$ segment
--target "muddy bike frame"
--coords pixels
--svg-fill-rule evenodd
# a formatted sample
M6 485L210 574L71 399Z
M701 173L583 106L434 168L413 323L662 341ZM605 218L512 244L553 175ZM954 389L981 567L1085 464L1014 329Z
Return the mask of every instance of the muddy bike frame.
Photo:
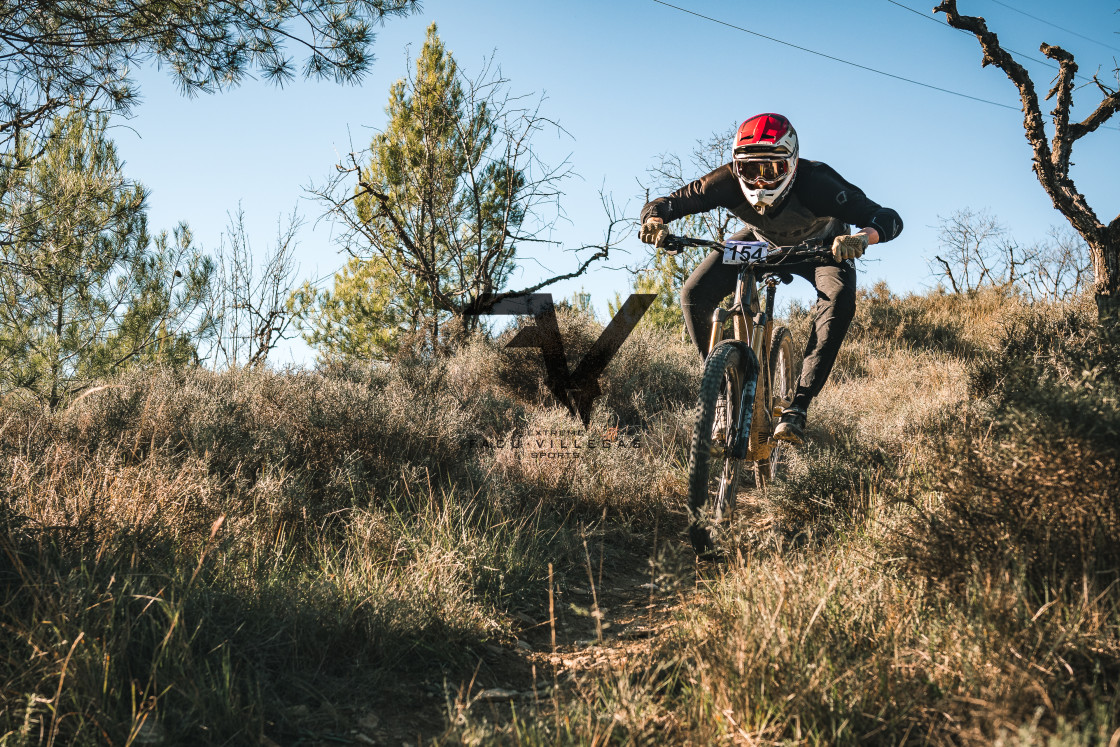
M769 460L777 442L773 437L775 420L792 402L784 397L775 400L772 395L771 347L774 328L774 306L777 285L792 282L792 275L783 269L795 264L821 262L833 258L823 241L813 240L789 247L781 247L767 241L723 242L669 235L662 247L672 254L688 247L705 247L722 251L726 263L730 252L740 266L732 303L729 307L719 307L713 312L711 333L706 350L705 363L721 343L732 341L745 344L752 352L758 378L745 378L742 397L744 406L737 407L739 414L730 441L733 445L732 458L761 462ZM745 439L743 432L748 412L750 427Z

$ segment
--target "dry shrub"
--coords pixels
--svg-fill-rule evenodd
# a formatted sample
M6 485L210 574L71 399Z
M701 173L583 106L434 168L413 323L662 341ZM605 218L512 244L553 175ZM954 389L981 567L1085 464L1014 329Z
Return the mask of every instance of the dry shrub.
M351 692L382 692L403 673L427 674L431 666L469 673L482 642L505 634L491 606L544 574L539 534L495 516L481 517L453 496L434 496L419 512L423 518L405 523L379 512L355 512L343 537L306 530L236 537L236 529L224 525L198 545L171 542L154 529L161 516L131 530L95 537L31 527L18 536L0 537L0 548L16 567L1 591L0 624L13 633L0 648L5 665L0 729L11 735L29 728L28 744L43 740L34 735L60 726L59 744L123 743L143 719L158 722L168 744L259 743L263 731L286 742L297 738L302 727L287 710L294 703L333 709L347 702ZM386 524L392 539L379 553L370 535Z
M462 347L444 363L447 371L446 380L449 391L455 396L459 406L468 413L464 425L467 430L466 436L476 435L488 438L495 438L521 427L528 417L526 407L529 400L503 386L499 373L502 369L505 352L491 341L477 340L469 345Z
M694 744L720 743L899 744L918 734L923 744L987 745L1024 725L1034 725L1042 742L1066 724L1085 734L1110 734L1120 703L1116 668L1120 660L1119 610L1114 599L1086 597L1057 602L1042 609L1030 603L1020 582L1007 576L969 585L962 600L935 599L905 578L868 561L868 548L855 542L814 552L747 557L683 609L644 667L646 675L659 662L676 661L676 681L646 695L679 718L688 732L677 741Z
M784 476L766 492L768 514L779 522L779 526L787 536L821 537L830 535L839 529L855 525L870 517L873 509L881 502L883 491L892 491L891 478L898 466L881 451L854 442L840 446L822 447L810 446L792 454Z
M623 427L648 428L667 411L695 404L702 373L701 361L693 345L647 325L639 325L625 342L606 370L603 383L604 399L599 402L614 416L614 422Z
M938 290L925 294L910 294L900 297L891 292L885 282L880 281L870 288L860 288L857 293L856 313L842 348L838 368L842 372L852 366L860 377L866 375L851 358L845 360L845 350L853 347L871 351L889 349L913 350L969 358L979 354L991 344L993 332L1007 309L1023 307L1024 301L1005 291L989 288L969 294L949 294ZM803 341L807 338L812 319L811 309L793 304L784 322L794 331L795 340Z
M1088 387L1104 387L1097 397L1084 397L1080 405L1091 407L1093 415L1102 415L1102 409L1115 410L1116 371L1120 371L1120 329L1099 326L1092 296L1085 294L1066 304L1037 304L1027 307L1011 307L999 318L994 336L993 353L977 360L971 373L971 386L975 396L991 398L1002 404L1021 402L1026 406L1059 418L1068 398ZM1088 412L1076 412L1069 414L1084 427L1091 421ZM1101 374L1105 379L1092 381Z
M298 703L346 703L354 689L375 687L398 674L432 666L469 675L477 647L505 633L503 610L527 597L540 596L548 560L564 560L562 524L551 514L510 500L469 486L485 477L461 440L483 414L487 405L446 384L447 369L414 363L391 369L351 367L335 374L246 370L217 374L201 370L132 372L55 414L9 401L0 419L1 556L0 613L3 696L0 730L32 744L58 726L57 744L124 743L143 720L158 720L168 743L258 743L263 730L295 741L300 730L283 709ZM214 521L225 518L212 538Z
M1013 423L992 430L974 423L948 430L940 444L941 468L935 468L934 485L942 498L931 512L919 514L901 548L917 573L955 588L973 574L1015 570L1045 589L1086 574L1094 577L1094 585L1112 583L1120 571L1120 485L1116 477L1120 468L1120 451L1116 444L1083 438L1049 419L1022 416Z
M805 448L789 451L784 477L764 495L767 515L778 520L785 534L825 536L877 516L883 506L913 492L912 472L929 455L927 432L967 396L968 372L962 361L925 350L897 347L891 343L873 345L858 341L847 347L858 358L863 375L857 378L844 371L834 374L808 413L809 442ZM754 539L767 540L765 534Z
M241 370L218 374L199 369L178 373L165 370L132 373L55 415L23 420L4 435L9 454L18 451L37 459L48 444L56 444L75 459L136 465L156 455L160 460L200 461L225 494L258 506L262 490L270 487L268 498L277 513L320 515L338 508L368 502L411 468L465 477L470 463L463 458L462 434L474 428L472 411L463 407L443 381L444 370L367 371L362 377L326 376L318 373Z
M852 325L849 339L890 342L900 346L965 357L974 357L987 345L994 321L1010 306L1020 306L1023 302L1007 290L988 288L967 294L951 294L938 291L920 295L912 294L900 297L890 292L885 282L881 281L869 289L860 289L857 301L857 313Z
M998 351L975 366L990 392L987 404L991 415L982 419L963 417L944 421L929 471L941 501L914 521L909 540L900 548L920 574L956 587L973 572L998 573L1008 569L1023 574L1042 591L1088 574L1096 587L1115 581L1120 560L1120 483L1116 479L1120 458L1120 348L1117 332L1091 322L1088 308L1037 308L1008 315Z
M999 737L1006 743L1040 743L1065 732L1073 744L1106 741L1120 714L1120 607L1116 590L1120 584L1120 481L1120 386L1120 351L1115 330L1097 327L1088 308L1077 306L1012 309L1001 320L997 349L973 364L972 387L988 396L930 429L932 447L924 464L933 496L919 503L899 534L887 541L888 550L947 607L961 606L964 617L953 630L980 629L996 644L983 647L987 657L964 674L986 684L992 695L976 695L974 742ZM994 688L982 665L1018 687ZM992 731L992 724L1024 725L1003 736Z
M537 348L506 348L517 333L535 323L533 317L521 316L493 342L499 350L497 359L498 365L494 372L499 383L518 400L537 406L549 407L558 404L546 385L546 374L541 351ZM568 370L573 372L579 362L601 334L603 327L588 313L562 303L556 306L556 316Z
M968 295L947 294L936 291L928 294L899 297L889 291L885 283L880 282L871 288L860 288L857 294L856 313L839 353L823 397L830 391L856 381L877 387L884 375L913 386L909 368L911 359L920 358L935 366L942 365L955 370L957 361L974 359L990 346L999 326L998 322L1009 310L1023 306L1020 299L994 289L987 289ZM799 356L812 324L812 310L794 303L783 321L793 332L796 352ZM901 363L900 375L890 375L890 370ZM882 398L897 393L886 392L875 397ZM905 393L912 400L913 391Z
M37 526L62 530L78 529L91 536L106 537L123 530L140 534L146 539L174 540L179 538L203 536L217 517L227 508L223 499L223 485L211 475L204 460L193 458L174 460L160 454L131 465L110 453L101 460L89 460L62 447L56 446L35 457L24 455L13 457L7 462L5 493L10 506L19 508L23 517Z
M608 367L588 431L545 390L539 350L504 350L506 338L473 343L442 359L408 350L389 366L333 362L314 372L136 372L52 415L9 397L0 416L0 558L0 619L3 699L0 732L33 743L59 725L58 744L124 743L142 718L158 719L169 743L292 743L353 726L330 713L375 692L389 699L402 683L466 681L489 642L512 644L512 611L546 615L549 562L560 582L583 569L587 527L613 542L639 543L683 528L683 486L699 365L691 347L639 328ZM588 673L498 725L467 720L447 734L448 741L519 744L772 742L989 744L1067 734L1091 743L1120 713L1120 612L1114 539L1120 532L1114 474L1120 465L1116 374L1120 348L1075 307L1024 311L997 294L896 298L880 288L865 295L838 371L809 414L814 445L797 456L784 483L742 499L746 514L831 541L779 544L779 553L741 546L746 557L700 585L653 640L620 643L626 663ZM591 318L565 308L560 321L572 367L602 332ZM691 559L684 574L664 572L657 582L683 594L691 585ZM955 420L970 385L986 397ZM318 714L314 731L290 713L294 706ZM889 500L912 495L924 518ZM503 439L503 446L471 446L475 437ZM532 451L570 453L534 459Z
M635 336L602 379L609 394L597 403L593 433L627 441L628 447L597 451L565 464L538 462L470 447L474 436L583 427L551 401L551 393L509 391L498 375L505 352L495 343L478 342L444 358L405 354L389 367L332 361L317 371L134 371L53 414L9 397L0 418L0 558L0 614L3 697L0 730L30 744L58 727L57 744L125 743L143 721L157 722L167 743L258 743L264 733L285 743L299 740L303 727L287 709L353 703L356 692L386 691L404 675L416 682L468 679L484 645L497 639L511 644L509 611L546 605L549 562L560 579L582 559L581 527L609 513L646 522L661 514L675 495L687 417L683 406L657 411L683 393L690 371L654 340ZM645 431L613 431L618 418L606 403L612 398L649 425ZM579 318L568 327L577 359L600 331ZM338 715L321 717L320 730L339 729Z
M922 450L928 431L939 423L945 411L957 408L968 397L969 374L967 366L958 359L926 351L885 345L874 349L863 348L861 365L866 375L857 379L834 375L813 404L808 422L815 443L830 445L841 439L857 440L885 451L894 458L909 462Z

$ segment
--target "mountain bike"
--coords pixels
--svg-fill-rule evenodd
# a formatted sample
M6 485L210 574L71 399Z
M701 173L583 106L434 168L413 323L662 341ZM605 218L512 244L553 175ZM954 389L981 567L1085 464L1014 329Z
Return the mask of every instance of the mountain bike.
M791 247L780 247L765 241L715 241L669 235L663 247L670 252L690 247L707 247L723 251L722 263L740 266L732 305L714 311L711 336L708 343L689 458L689 535L699 557L718 555L719 536L727 530L735 508L741 465L750 463L758 487L765 487L780 474L787 445L775 439L772 433L783 410L792 403L797 375L792 337L787 327L774 325L774 307L777 285L792 282L792 277L782 266L831 260L832 254L822 241L812 241Z

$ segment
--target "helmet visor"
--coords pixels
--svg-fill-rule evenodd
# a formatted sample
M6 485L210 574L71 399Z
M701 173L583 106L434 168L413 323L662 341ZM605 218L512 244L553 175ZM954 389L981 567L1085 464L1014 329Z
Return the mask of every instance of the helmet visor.
M790 167L789 161L785 159L769 159L765 160L751 159L734 160L734 166L737 176L746 183L763 187L771 187L775 186L788 175Z

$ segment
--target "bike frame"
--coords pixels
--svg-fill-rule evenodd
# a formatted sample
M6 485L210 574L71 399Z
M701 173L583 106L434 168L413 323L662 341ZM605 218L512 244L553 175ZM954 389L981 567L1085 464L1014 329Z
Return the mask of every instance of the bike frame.
M781 413L770 411L770 357L772 341L775 293L777 284L790 281L782 272L782 265L796 264L799 260L814 261L830 257L831 253L820 240L811 239L796 246L784 247L769 246L782 251L771 256L771 260L756 263L744 262L739 269L734 298L730 307L718 307L712 315L712 329L705 358L709 358L720 343L729 340L744 344L752 350L758 364L759 381L755 381L754 394L750 407L752 413L745 454L741 457L753 461L767 460L776 443L773 437L773 419ZM724 242L670 235L663 245L667 251L679 251L687 247L705 247L720 250L725 246ZM747 407L741 406L739 410L739 422L735 424L735 433L742 434ZM732 321L730 336L725 331L727 319ZM761 300L763 285L765 289L765 301Z
M747 344L752 349L759 364L759 379L756 383L754 400L750 405L752 413L750 435L755 443L745 457L752 461L768 459L774 445L772 437L774 415L765 404L771 401L770 384L770 353L773 329L773 314L776 289L781 280L773 274L764 274L761 283L757 280L752 265L743 264L738 275L733 302L729 308L720 307L713 312L711 333L707 351L708 357L722 341L730 339ZM748 402L744 401L739 411L739 421L736 425L736 432L741 433ZM726 335L726 322L732 320L730 337ZM761 287L765 285L765 302L761 300Z

